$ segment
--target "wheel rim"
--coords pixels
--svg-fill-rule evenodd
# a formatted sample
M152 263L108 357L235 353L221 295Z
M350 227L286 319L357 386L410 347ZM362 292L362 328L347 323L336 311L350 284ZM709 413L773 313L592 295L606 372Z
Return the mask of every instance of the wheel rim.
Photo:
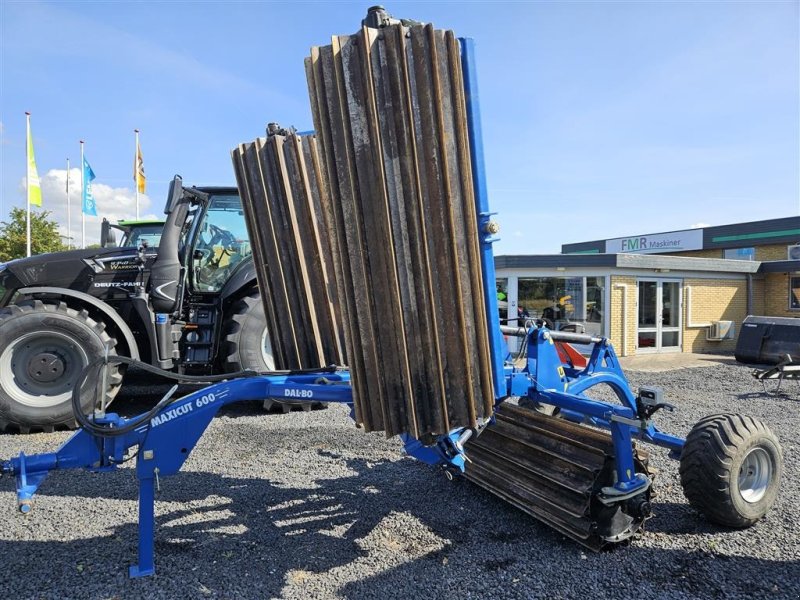
M744 500L750 503L755 503L762 499L766 493L767 489L772 478L772 463L766 450L760 447L757 447L752 449L746 454L739 471L738 481L740 494Z
M271 345L271 339L269 335L268 329L265 325L261 338L262 357L268 371L275 370L275 365L273 353Z
M84 349L69 336L56 332L31 332L12 341L0 355L0 383L7 394L20 404L38 408L52 407L67 399L79 374L88 362L88 357Z

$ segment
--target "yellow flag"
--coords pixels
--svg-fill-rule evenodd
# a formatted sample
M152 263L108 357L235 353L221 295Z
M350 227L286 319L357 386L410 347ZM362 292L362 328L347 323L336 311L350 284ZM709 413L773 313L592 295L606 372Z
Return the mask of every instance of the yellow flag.
M27 200L31 205L42 206L42 197L40 183L36 166L29 117L27 123L27 153L28 157L27 164Z
M143 159L140 146L137 141L137 150L134 165L134 179L139 193L145 193L146 182L146 178L143 165Z

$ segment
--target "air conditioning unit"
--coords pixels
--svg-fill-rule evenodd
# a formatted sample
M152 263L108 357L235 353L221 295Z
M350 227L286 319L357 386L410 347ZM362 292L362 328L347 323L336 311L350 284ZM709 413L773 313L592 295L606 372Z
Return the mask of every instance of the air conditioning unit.
M800 260L800 244L791 245L787 246L787 256L788 260Z
M721 341L734 338L735 332L734 321L725 320L727 321L712 321L710 326L707 331L706 339L709 341Z

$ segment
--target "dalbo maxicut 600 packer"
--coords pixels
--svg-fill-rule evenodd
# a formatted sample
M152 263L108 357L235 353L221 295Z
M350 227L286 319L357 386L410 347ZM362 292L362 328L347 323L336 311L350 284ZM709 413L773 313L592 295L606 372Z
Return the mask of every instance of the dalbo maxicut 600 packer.
M235 374L177 400L169 394L147 413L133 418L97 413L87 416L80 411L80 385L75 392L76 417L83 427L55 452L20 456L2 463L2 472L15 477L20 511L30 512L33 496L51 470L80 468L103 473L134 457L139 485L139 556L131 576L154 574L155 482L178 471L218 410L226 404L270 398L346 403L354 420L368 430L400 436L405 454L473 481L592 550L631 538L648 519L654 479L645 453L634 445L636 439L668 449L680 462L681 482L689 502L713 522L732 527L746 527L764 516L776 499L783 462L778 441L763 423L743 415L713 415L699 421L685 440L659 431L650 418L666 405L655 388L631 389L606 338L550 330L536 321L500 326L492 249L497 231L487 199L472 41L419 23L395 20L375 7L354 36L335 36L330 46L313 48L306 65L316 133L303 135L273 127L266 137L236 148L233 158L259 272L258 277L279 372ZM108 364L133 360L113 357L85 366L81 381L100 381ZM587 392L600 385L610 387L618 402L591 399ZM523 351L511 360L503 335L521 337ZM324 365L343 359L347 367Z

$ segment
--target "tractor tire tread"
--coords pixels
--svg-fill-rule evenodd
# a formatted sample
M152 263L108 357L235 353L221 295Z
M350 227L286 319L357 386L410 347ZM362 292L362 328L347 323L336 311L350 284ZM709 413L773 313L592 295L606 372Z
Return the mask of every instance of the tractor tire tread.
M261 302L258 290L252 290L233 303L228 312L223 337L223 356L225 356L223 368L227 372L234 372L253 367L250 365L243 364L239 347L241 332L244 330L248 312L254 309ZM290 412L294 408L304 411L320 408L326 408L325 403L315 402L287 402L278 400L268 399L263 404L265 410L277 409L283 414Z

